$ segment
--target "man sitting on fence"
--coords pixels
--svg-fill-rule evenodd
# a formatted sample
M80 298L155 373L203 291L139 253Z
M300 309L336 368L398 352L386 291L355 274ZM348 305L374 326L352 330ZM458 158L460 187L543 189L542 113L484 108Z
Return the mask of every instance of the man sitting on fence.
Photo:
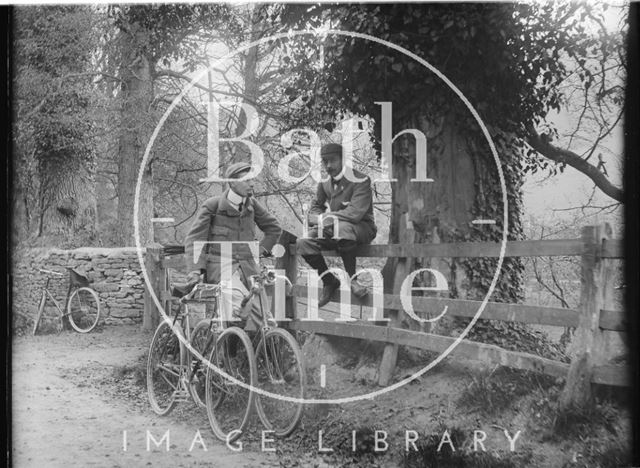
M353 252L358 245L371 243L377 234L377 230L374 219L371 181L365 174L352 169L354 177L362 181L354 182L345 175L345 167L343 163L343 149L340 144L330 143L322 146L321 151L322 164L329 176L328 180L318 184L316 196L308 214L309 232L307 237L299 238L297 242L297 251L311 267L317 270L322 279L324 288L318 304L319 308L328 303L334 292L338 289L340 282L333 274L327 272L328 268L325 260L321 254L322 250L337 250L343 261L345 270L351 278L351 291L358 297L364 297L369 292L354 278L356 267L356 258ZM319 224L324 228L319 231ZM328 205L329 213L325 213Z
M206 200L201 207L185 239L186 260L189 272L188 281L193 284L203 280L209 283L219 283L221 279L221 244L207 244L194 262L194 242L222 242L227 241L244 242L255 242L254 230L256 225L265 233L260 245L260 254L268 254L278 240L282 230L276 218L272 216L262 204L252 197L253 191L253 180L242 181L237 180L228 183L228 187L220 197L213 197ZM249 318L241 315L241 300L248 292L244 278L257 273L256 265L252 258L248 244L233 244L233 258L242 260L233 261L231 282L233 288L238 288L243 291L233 290L233 314L243 320ZM234 163L225 171L225 179L237 179L248 173L251 167L248 163ZM249 328L260 324L260 311L255 306L250 314L253 323L247 323Z

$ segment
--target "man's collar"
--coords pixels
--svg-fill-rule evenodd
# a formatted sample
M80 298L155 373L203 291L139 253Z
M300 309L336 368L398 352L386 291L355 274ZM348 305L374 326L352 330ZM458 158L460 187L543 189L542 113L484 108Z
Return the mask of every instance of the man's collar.
M335 183L340 181L344 176L344 171L345 173L344 166L343 168L339 174L334 178L332 178L332 181Z
M240 196L240 195L235 192L230 188L229 189L227 194L227 198L231 204L237 206L241 203L245 202L245 197Z

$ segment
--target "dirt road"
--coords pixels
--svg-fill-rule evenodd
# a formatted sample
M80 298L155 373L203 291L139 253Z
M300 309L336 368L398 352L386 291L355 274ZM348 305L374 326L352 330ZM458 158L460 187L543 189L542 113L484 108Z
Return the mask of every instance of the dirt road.
M260 445L244 446L242 452L234 452L215 439L205 417L192 408L164 417L155 416L145 404L142 385L138 385L128 400L114 396L123 380L141 377L128 371L136 368L138 373L151 336L140 332L138 326L105 328L102 332L83 335L66 331L59 335L14 338L12 353L12 458L14 467L135 467L158 466L185 467L200 466L233 467L278 466L276 454L260 453ZM168 432L169 450L162 438Z
M181 404L171 414L161 417L153 414L147 401L145 381L145 358L151 335L140 331L138 326L115 326L85 335L69 331L56 335L18 337L13 340L12 385L12 460L15 467L188 467L199 466L222 467L329 467L333 466L368 467L419 467L433 455L445 430L458 435L456 454L475 466L540 466L620 466L628 453L628 443L624 436L631 433L627 411L609 404L601 407L599 420L580 429L578 437L551 432L555 412L553 403L561 388L558 384L543 384L537 377L493 370L482 373L476 363L447 362L421 378L392 392L374 398L338 405L307 405L301 424L290 438L267 445L276 452L262 452L261 447L261 427L255 415L243 439L243 450L236 453L214 438L205 413L190 403ZM365 383L359 370L328 365L326 389L319 389L316 378L310 378L310 394L323 398L365 394L379 388ZM390 450L379 453L373 450L373 429L388 433ZM487 453L471 450L477 429L486 435ZM406 448L407 430L419 434L420 453ZM505 429L510 434L520 433L514 450L505 438ZM331 454L319 449L319 431L323 431L322 446L335 448ZM413 370L404 365L399 367L397 378L402 378ZM358 432L358 453L353 452L352 431Z

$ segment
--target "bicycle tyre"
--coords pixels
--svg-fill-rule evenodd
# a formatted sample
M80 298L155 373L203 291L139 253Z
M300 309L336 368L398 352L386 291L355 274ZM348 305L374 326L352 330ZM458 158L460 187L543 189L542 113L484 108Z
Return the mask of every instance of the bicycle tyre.
M154 412L159 415L168 414L174 407L176 403L176 392L180 389L181 368L184 362L184 352L178 334L182 334L181 328L176 334L168 323L163 321L157 328L151 342L147 363L147 391L150 404Z
M239 438L249 421L254 402L254 393L252 388L246 388L221 375L213 367L207 366L206 383L205 388L207 413L211 428L217 438L228 443L232 443ZM237 327L229 327L220 333L209 357L209 362L221 369L231 376L248 385L255 386L256 380L256 363L252 345L247 333Z
M191 334L191 346L196 350L204 357L208 359L216 339L212 340L207 349L205 347L209 338L209 331L211 327L211 319L203 319L195 326ZM189 388L193 399L197 406L204 408L206 407L206 378L207 366L203 361L198 368L196 376L191 375L189 381ZM198 357L192 356L191 362Z
M69 299L67 307L67 314L70 325L79 333L87 333L93 330L99 322L100 316L100 302L99 297L96 291L88 287L82 287L73 291Z
M292 335L282 328L272 328L261 338L256 350L256 360L258 372L258 388L279 395L302 399L306 396L306 371L300 346ZM256 410L261 421L268 430L273 430L276 437L285 437L291 434L296 428L301 420L304 404L283 400L273 397L256 394Z
M35 336L38 326L44 312L45 299L46 301L44 290L43 292L36 317L34 323L32 335L34 335Z

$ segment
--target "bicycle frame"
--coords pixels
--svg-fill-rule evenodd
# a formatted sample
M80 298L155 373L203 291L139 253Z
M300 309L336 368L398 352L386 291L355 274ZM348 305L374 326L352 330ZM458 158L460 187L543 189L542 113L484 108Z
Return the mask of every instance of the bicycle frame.
M292 385L300 390L295 396L304 395L305 381L301 352L293 336L278 327L278 323L270 312L274 308L264 287L276 281L276 273L263 266L261 273L248 278L242 270L243 282L249 289L243 287L226 289L224 285L198 283L186 295L187 285L174 285L179 297L177 309L166 311L169 315L157 329L152 342L147 367L147 380L150 402L155 412L162 415L171 411L175 404L192 399L200 406L205 406L211 427L218 438L229 441L229 434L237 438L248 422L254 406L262 422L268 427L273 427L271 418L256 398L254 390L258 385L258 359L254 351L258 347L265 386L285 384L285 392L292 376L286 372L292 369L299 378ZM235 292L241 291L241 314L251 326L253 320L260 322L257 327L234 327L233 320L226 309L229 290L233 292L232 305L237 318L239 296ZM192 311L190 305L194 303L213 302L213 311L207 307L206 318L191 327ZM302 405L296 405L290 416L285 416L286 424L279 435L288 435L300 421ZM230 374L216 377L210 364ZM163 349L169 342L172 350L165 361ZM237 346L241 346L246 353L237 354ZM235 413L241 410L237 426ZM261 311L249 310L258 305ZM171 300L174 307L176 300Z
M179 306L173 317L172 324L173 328L179 320L181 322L181 326L184 331L185 339L190 344L192 340L189 307L189 303L203 303L212 302L219 305L219 293L213 295L211 299L194 299L196 294L200 289L198 284L194 289L185 296L179 299ZM202 359L195 359L195 363L190 361L182 364L180 370L180 377L181 385L187 384L194 374L198 372L203 365ZM220 325L218 329L223 330L225 327L221 317L219 313L217 317L211 317L211 323L206 343L203 349L208 350L216 338L216 334L210 332L214 322L218 317ZM182 343L180 345L184 352L187 357L191 354ZM208 356L201 356L206 359Z
M277 350L271 349L267 354L266 343L266 336L271 329L278 326L277 322L271 313L271 305L265 290L266 285L274 284L276 279L275 273L264 266L260 274L250 276L248 280L243 268L240 268L245 284L249 284L249 292L241 302L242 316L248 316L256 301L258 301L262 322L253 338L252 343L255 350L262 343L264 354L272 356L276 355ZM209 349L216 338L216 333L210 333L213 326L214 321L218 321L220 332L226 328L223 315L219 309L221 305L221 289L208 299L196 298L198 294L211 285L207 283L199 283L187 294L178 300L179 306L173 315L171 323L173 329L179 321L184 334L185 342L192 343L189 303L199 303L214 302L217 316L210 317L211 323L206 343L203 350ZM185 384L205 363L200 359L195 359L195 363L190 361L182 363L179 370L180 380ZM268 373L271 380L276 381L274 369L269 368ZM186 357L191 354L181 342ZM244 290L239 288L229 288L233 291L239 291L244 294ZM287 277L283 277L286 281L290 283ZM208 356L202 356L205 360Z
M266 347L267 343L266 336L271 329L278 327L277 322L271 312L271 304L265 290L265 286L274 284L277 277L274 272L263 266L263 271L259 274L249 276L249 282L250 286L249 291L251 295L243 309L244 314L249 313L257 299L261 313L262 323L252 342L256 351L261 343L265 356L275 356L278 352L272 345L268 355ZM268 366L266 370L271 381L281 380L275 377L276 374L281 375ZM291 285L290 280L283 276L283 278Z
M59 313L59 318L62 324L58 333L60 333L64 327L63 318L69 315L66 311L68 307L69 299L73 290L73 286L70 284L66 294L65 303L64 309L61 308L59 303L48 288L51 280L49 276L42 291L41 302L41 308L44 309L46 302L48 296ZM39 309L38 314L43 313L43 309L41 312ZM59 274L55 272L53 273Z
M277 323L270 313L270 304L264 286L275 282L275 276L270 272L264 272L260 275L252 275L249 279L249 293L242 302L241 308L244 315L251 310L256 300L259 301L259 306L261 313L262 325L257 332L252 342L255 350L261 342L266 346L266 335L268 331L277 326ZM180 320L185 334L185 340L190 343L192 339L191 335L190 316L188 308L190 302L215 302L217 310L220 306L220 293L216 294L212 300L193 299L198 289L198 284L191 292L179 300L179 307L173 316L172 327ZM195 363L189 362L181 372L184 372L184 377L189 378L197 372L204 365L202 360L196 358ZM222 315L219 311L216 317L210 317L212 327L213 320L217 320L221 331L226 328ZM204 349L209 349L216 337L215 333L209 333ZM269 369L269 378L275 380L273 371ZM230 290L244 292L239 288L231 288ZM246 282L247 277L241 267L242 274ZM272 349L271 356L276 352ZM267 351L265 347L265 356Z

